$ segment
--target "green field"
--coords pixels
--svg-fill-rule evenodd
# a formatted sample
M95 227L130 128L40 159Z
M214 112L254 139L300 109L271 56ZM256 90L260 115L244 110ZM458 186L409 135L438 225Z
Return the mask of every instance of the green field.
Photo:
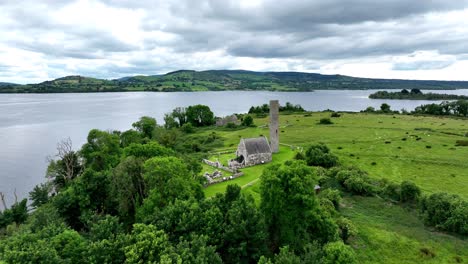
M280 143L298 146L305 146L312 143L322 142L328 145L339 158L343 165L356 166L368 172L370 176L377 179L386 178L397 183L407 179L415 182L426 194L441 191L457 194L468 200L468 147L455 146L456 140L468 140L468 121L463 119L398 115L382 115L355 113L344 113L338 118L332 118L333 125L318 125L320 118L329 117L331 113L310 113L312 114L280 115ZM355 224L359 234L350 242L357 253L360 263L465 263L468 259L468 240L439 232L425 226L419 217L417 210L392 204L380 198L352 196L344 198L341 212ZM209 186L204 191L208 197L225 190L227 185L235 183L242 186L244 192L249 193L259 202L259 177L267 164L243 169L245 175L237 179ZM223 149L230 148L235 149L241 137L268 136L267 118L254 120L257 127L231 131L220 129L216 131L226 140ZM273 163L279 163L291 159L296 152L289 147L282 145L280 153L273 155ZM435 254L431 258L421 252L427 248ZM211 133L211 129L202 133Z
M296 146L306 146L312 143L322 142L328 145L334 154L338 155L344 165L356 166L368 172L370 176L378 179L385 178L397 182L408 180L413 181L421 187L424 192L432 192L443 191L460 195L468 199L468 147L461 147L455 146L456 140L468 140L465 136L468 131L468 120L438 117L424 117L401 115L383 115L352 113L344 113L340 118L332 118L333 125L318 125L319 118L329 117L331 113L313 113L297 115L280 115L280 140L282 144L288 144ZM263 135L268 136L268 129L265 125L268 119L254 119L257 127L231 131L221 129L217 131L225 140L225 148L236 148L241 137L255 137ZM274 155L274 161L283 160L283 155ZM214 194L211 188L219 188L214 186L206 189L208 195Z

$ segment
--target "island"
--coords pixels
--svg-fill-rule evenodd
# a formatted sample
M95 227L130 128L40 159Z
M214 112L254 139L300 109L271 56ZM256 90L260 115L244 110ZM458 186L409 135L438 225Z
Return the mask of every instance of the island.
M399 92L379 91L369 95L369 99L383 99L406 100L467 100L468 96L462 95L448 94L428 93L424 93L418 89L412 89L409 91L404 89Z

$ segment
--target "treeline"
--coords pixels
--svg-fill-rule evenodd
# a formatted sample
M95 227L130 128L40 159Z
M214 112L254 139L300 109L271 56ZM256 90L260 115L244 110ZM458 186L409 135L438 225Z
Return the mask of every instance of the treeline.
M133 124L133 129L124 132L93 130L89 132L86 142L79 151L74 151L69 140L58 144L58 158L51 162L47 171L48 182L35 187L30 196L34 210L29 213L24 200L0 214L0 262L13 263L282 263L286 260L297 263L355 263L355 253L345 242L349 220L340 217L338 212L324 206L311 187L318 183L318 175L315 169L300 161L292 161L266 169L261 177L260 190L261 201L259 207L250 195L242 194L240 186L230 185L224 193L206 200L202 190L205 180L201 175L201 160L211 148L223 146L222 139L214 132L197 136L196 129L204 123L199 118L192 125L188 107L182 117L185 121L175 127L159 126L153 118L143 117ZM188 131L186 124L191 124L194 130Z
M293 105L292 103L288 102L283 106L279 105L279 111L282 112L288 112L292 113L297 112L305 112L305 111L300 104ZM250 114L262 115L267 114L269 113L270 109L268 104L264 104L260 106L251 106L248 112Z
M381 197L393 202L398 202L412 205L418 208L425 223L440 230L454 233L466 236L468 233L468 201L457 195L440 192L428 195L423 195L420 188L412 182L408 181L404 181L399 184L390 181L386 179L372 179L366 172L354 167L347 168L341 167L338 158L330 152L329 148L322 144L308 146L304 153L298 153L295 158L300 160L304 160L308 165L329 168L328 170L322 170L320 174L319 182L322 188L326 188L326 195L334 206L337 207L340 199L339 191L344 191L355 195L368 196L376 196Z
M459 100L457 101L451 101L453 102L446 101L439 104L429 104L423 105L416 107L412 113L417 114L440 115L455 116L468 117L468 100Z
M379 91L369 95L369 98L374 99L395 99L418 100L467 100L468 96L460 95L448 94L426 93L421 92L421 90L417 89L412 89L409 91L404 89L399 92Z

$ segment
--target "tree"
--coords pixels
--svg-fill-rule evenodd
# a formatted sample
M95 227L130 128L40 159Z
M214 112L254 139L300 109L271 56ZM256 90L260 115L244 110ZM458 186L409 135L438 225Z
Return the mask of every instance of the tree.
M280 165L274 165L267 168L262 174L260 187L261 199L260 208L264 215L268 236L269 245L272 252L277 252L280 247L287 245L294 251L301 251L303 245L314 240L325 242L334 240L338 237L336 224L323 212L315 195L313 187L317 182L317 177L312 169L304 164L302 161L293 161Z
M189 122L194 126L196 127L207 126L214 124L215 120L213 112L212 112L208 106L204 105L195 105L193 106L189 106L186 111L187 118L187 122Z
M145 183L143 177L143 163L142 159L136 158L131 155L120 162L118 166L114 168L111 175L110 186L111 197L114 199L117 204L118 212L126 224L133 224L136 210L137 207L141 205L142 201L146 197L145 193Z
M156 229L153 225L135 224L130 238L130 243L125 248L126 263L130 264L149 263L160 263L164 260L170 259L174 255L174 250L168 239L167 235L162 231Z
M151 139L153 135L153 132L156 128L157 124L156 119L146 116L144 116L140 118L140 120L132 124L133 127L139 132L143 135L143 137L149 138Z
M389 105L385 103L383 103L380 107L381 111L385 113L389 113L391 110L390 105Z
M143 141L141 134L138 131L131 129L120 134L120 137L121 147L125 148L126 147L133 143L137 144L141 144Z
M338 242L332 242L325 245L323 249L324 253L324 257L322 259L321 263L326 264L352 264L357 263L356 257L354 252L351 247L350 247L346 245L342 242L340 241L336 241Z
M35 186L31 192L29 192L29 197L32 202L31 205L33 208L37 208L42 205L48 202L49 198L49 194L51 189L51 187L49 183L42 183L40 184Z
M52 181L55 189L57 191L66 186L75 178L82 172L83 167L80 159L77 153L73 149L72 142L70 138L62 140L57 144L57 154L55 155L58 159L57 160L49 159L49 165L47 169L46 177L51 181Z
M187 117L186 108L182 107L176 107L172 112L172 117L178 121L179 127L183 126L186 122L187 124Z
M411 89L411 93L414 94L422 94L421 90L416 88L412 88L414 89Z
M254 125L253 118L249 115L247 115L243 117L241 125L248 127L252 126Z
M82 157L84 158L84 162L87 168L91 168L94 170L99 171L108 169L117 165L119 161L121 152L120 145L120 139L118 135L114 134L104 131L94 129L89 132L87 139L87 143L84 144L80 152Z
M179 123L176 120L172 114L170 114L166 113L164 116L164 128L168 129L175 128L179 127Z

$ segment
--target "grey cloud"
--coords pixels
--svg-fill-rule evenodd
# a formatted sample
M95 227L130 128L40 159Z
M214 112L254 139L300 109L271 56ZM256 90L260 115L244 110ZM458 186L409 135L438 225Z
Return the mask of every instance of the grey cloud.
M392 68L394 70L402 71L423 70L436 70L445 68L453 64L456 61L450 60L446 61L440 60L435 60L433 61L421 61L405 62L395 63Z

